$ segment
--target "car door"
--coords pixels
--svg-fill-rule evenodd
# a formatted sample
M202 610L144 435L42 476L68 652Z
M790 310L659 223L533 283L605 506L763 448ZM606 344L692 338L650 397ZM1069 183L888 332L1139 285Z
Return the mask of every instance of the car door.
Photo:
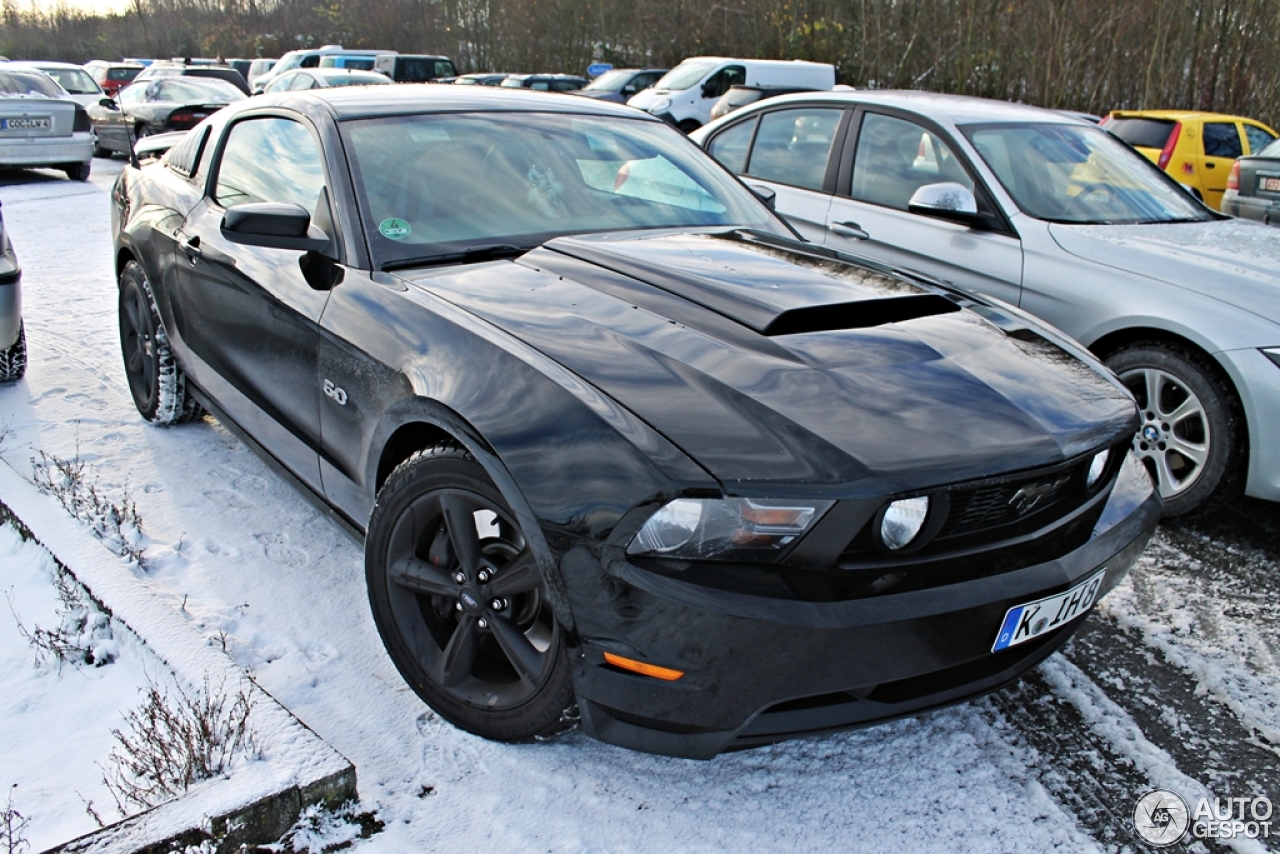
M723 130L708 142L707 149L716 159L750 185L764 185L775 193L774 206L805 238L817 243L824 243L827 219L836 177L832 154L837 151L848 120L849 111L837 106L803 105L764 112Z
M1201 177L1201 188L1205 203L1214 210L1219 210L1233 162L1244 153L1242 135L1237 122L1229 121L1204 121L1201 130L1202 144L1198 159L1199 173Z
M175 322L197 361L188 370L197 385L213 396L220 409L303 482L319 490L319 411L320 383L317 373L317 324L329 295L327 289L312 287L307 276L310 255L300 251L249 245L227 239L220 226L227 210L244 204L270 202L301 205L314 218L325 197L326 178L319 142L312 129L297 118L280 115L251 115L231 123L224 135L203 200L190 212L178 235L179 252Z
M912 270L920 271L965 289L988 294L1015 304L1020 301L1023 259L1021 241L996 207L955 143L939 126L911 114L860 109L852 120L834 196L828 209L823 240L827 245ZM977 197L981 223L971 225L911 212L908 203L919 187L946 182L961 184Z

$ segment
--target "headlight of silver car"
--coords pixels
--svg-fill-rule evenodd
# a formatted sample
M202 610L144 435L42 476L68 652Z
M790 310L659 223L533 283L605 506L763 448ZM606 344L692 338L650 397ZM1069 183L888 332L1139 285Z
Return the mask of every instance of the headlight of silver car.
M809 500L745 498L704 499L682 498L668 502L650 517L632 539L627 549L627 554L675 558L767 561L789 545L835 503L829 500Z
M1280 366L1280 347L1275 348L1266 348L1261 351L1266 356L1274 363L1278 366Z

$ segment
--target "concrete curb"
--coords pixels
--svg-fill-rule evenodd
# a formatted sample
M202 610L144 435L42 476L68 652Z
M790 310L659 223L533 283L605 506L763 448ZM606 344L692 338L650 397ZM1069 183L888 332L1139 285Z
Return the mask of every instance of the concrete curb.
M73 854L156 854L212 843L210 851L231 852L246 846L275 842L296 822L305 808L319 803L331 808L357 797L356 771L353 765L260 687L251 683L248 688L254 702L253 723L265 760L241 766L231 778L204 781L182 797L48 850ZM71 518L52 497L44 495L9 466L0 461L0 523L12 522L24 538L36 541L75 577L102 609L140 639L185 684L198 685L207 677L238 685L244 674L226 654L211 647L197 629L154 593L127 563L107 549L86 526Z

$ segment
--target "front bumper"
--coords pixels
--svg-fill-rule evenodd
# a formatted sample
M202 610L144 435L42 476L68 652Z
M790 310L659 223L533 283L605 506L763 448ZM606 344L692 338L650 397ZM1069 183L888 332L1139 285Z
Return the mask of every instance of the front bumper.
M1135 563L1160 518L1161 504L1143 473L1140 486L1116 485L1088 542L1061 558L984 578L900 594L833 602L770 598L708 588L648 571L622 559L602 563L584 547L572 549L560 561L581 639L574 655L574 678L584 730L596 739L647 752L706 759L723 751L880 722L979 695L1009 682L1053 652L1081 625L1081 618L1034 640L994 654L990 650L1008 608L1062 592L1105 566L1102 594L1114 587ZM605 651L686 672L678 681L662 681L617 669L603 661Z
M1280 501L1280 444L1274 440L1280 427L1280 368L1257 349L1248 348L1217 353L1219 362L1224 366L1240 396L1245 413L1248 430L1248 466L1245 491L1248 496L1271 501Z
M55 138L7 139L0 143L0 165L22 167L59 166L63 164L87 162L92 159L93 145L93 134L89 132L80 132L68 137Z

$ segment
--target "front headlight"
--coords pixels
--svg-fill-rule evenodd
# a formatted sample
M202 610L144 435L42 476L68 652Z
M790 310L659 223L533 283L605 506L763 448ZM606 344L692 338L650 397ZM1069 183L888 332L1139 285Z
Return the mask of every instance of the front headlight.
M650 517L633 538L627 548L627 554L677 558L768 561L792 542L833 505L835 501L749 498L701 499L682 498L668 502Z
M1280 347L1276 348L1269 348L1263 349L1260 351L1275 364L1280 368Z
M647 109L647 111L655 115L669 111L672 105L672 102L670 98L663 98L650 105Z

